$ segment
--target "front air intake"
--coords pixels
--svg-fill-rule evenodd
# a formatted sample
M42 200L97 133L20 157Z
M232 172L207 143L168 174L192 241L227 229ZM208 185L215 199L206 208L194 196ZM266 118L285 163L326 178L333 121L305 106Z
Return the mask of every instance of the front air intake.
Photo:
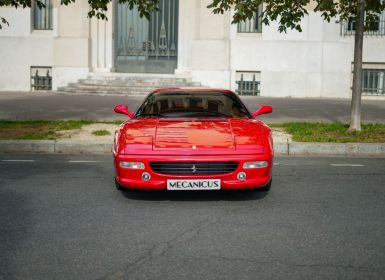
M234 172L238 166L238 162L150 162L150 166L153 171L161 174L180 175L207 175L224 174Z

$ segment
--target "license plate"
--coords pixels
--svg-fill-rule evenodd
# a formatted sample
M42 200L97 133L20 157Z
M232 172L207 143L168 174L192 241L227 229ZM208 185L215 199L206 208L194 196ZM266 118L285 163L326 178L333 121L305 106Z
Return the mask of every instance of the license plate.
M203 179L199 180L167 180L167 189L170 190L220 190L221 188L221 183L220 179Z

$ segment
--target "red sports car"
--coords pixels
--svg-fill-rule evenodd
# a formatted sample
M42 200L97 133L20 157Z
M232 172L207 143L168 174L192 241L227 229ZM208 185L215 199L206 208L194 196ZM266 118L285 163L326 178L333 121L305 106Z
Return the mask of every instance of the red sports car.
M273 156L273 145L271 129L264 123L255 118L259 115L273 112L271 106L261 106L258 111L251 114L236 94L229 90L217 89L193 89L173 88L156 90L149 94L135 114L129 111L127 105L119 105L115 106L115 112L124 114L130 117L115 132L114 146L113 150L115 170L115 181L118 189L124 188L150 190L209 190L230 189L234 190L258 188L267 191L271 188Z

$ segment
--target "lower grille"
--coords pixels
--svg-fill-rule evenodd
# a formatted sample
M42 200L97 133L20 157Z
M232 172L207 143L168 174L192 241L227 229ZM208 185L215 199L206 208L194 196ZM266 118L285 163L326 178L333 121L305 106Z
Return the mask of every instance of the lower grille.
M238 166L238 162L150 162L150 166L153 171L159 173L163 174L180 175L200 175L221 174L230 173L236 170Z

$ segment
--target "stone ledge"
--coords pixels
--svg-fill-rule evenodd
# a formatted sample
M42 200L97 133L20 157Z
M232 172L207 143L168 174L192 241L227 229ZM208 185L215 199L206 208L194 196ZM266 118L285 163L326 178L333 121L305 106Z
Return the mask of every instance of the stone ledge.
M1 140L0 143L0 153L19 153L17 152L26 153L55 153L55 141L53 140Z
M333 154L340 155L346 155L346 144L342 143L323 143L303 142L292 142L288 144L288 154L291 155L335 155Z
M368 155L377 156L385 156L385 143L325 143L303 142L292 142L288 144L288 155L334 155L357 156L370 156Z
M346 146L346 150L348 155L385 155L385 143L347 143Z
M111 153L112 149L112 142L98 141L76 140L57 140L55 143L55 153L72 154L100 154Z
M274 153L277 155L288 155L289 152L288 148L288 146L289 148L288 143L275 143L274 146Z

